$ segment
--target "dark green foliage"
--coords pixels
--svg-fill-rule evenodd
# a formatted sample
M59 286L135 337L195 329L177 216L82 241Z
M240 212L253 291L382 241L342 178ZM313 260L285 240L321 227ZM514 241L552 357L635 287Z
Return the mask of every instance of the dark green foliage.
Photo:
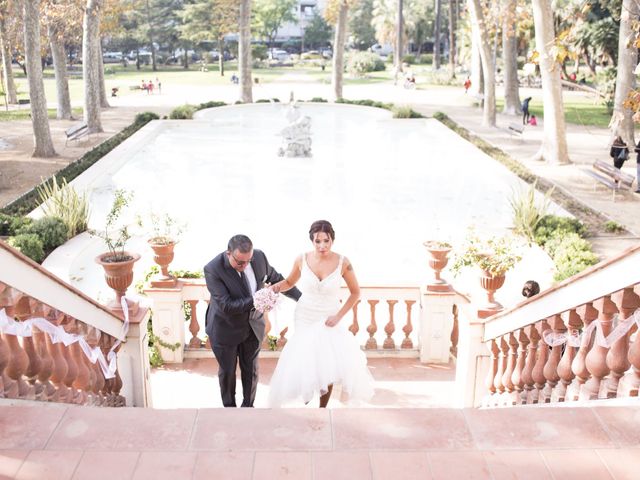
M349 100L341 98L336 101L336 103L339 103L364 106L386 109L387 110L391 110L394 104L389 103L389 104L381 102L368 99L358 100Z
M224 102L220 101L210 101L208 102L201 103L197 106L197 110L201 110L209 108L214 108L228 105Z
M45 257L42 240L36 234L21 234L14 237L11 237L8 242L10 246L17 249L22 253L36 262L40 263Z
M541 219L536 227L534 235L535 242L543 248L549 240L554 237L563 236L571 233L575 233L581 237L585 234L586 230L585 226L578 220L574 218L564 217L553 215L546 215Z
M424 116L407 106L398 106L392 108L393 114L393 118L424 118Z
M152 112L144 112L137 114L134 120L134 124L145 124L152 120L158 120L160 117L156 114Z
M417 58L417 63L422 64L432 64L433 62L433 54L422 54Z
M416 59L415 55L409 54L408 55L404 55L402 58L402 62L407 64L410 65L415 64L416 60Z
M309 100L309 102L318 103L328 103L328 100L325 99L321 97L313 97L313 98Z
M266 60L268 57L268 49L267 45L263 44L252 44L251 47L252 58L254 59L261 60Z
M21 229L32 222L32 219L28 217L23 217L13 216L1 213L0 214L0 236L9 236L14 235Z
M181 120L188 119L192 119L194 114L197 110L196 106L187 104L179 106L172 110L169 116L170 119L177 119Z
M0 213L0 236L7 236L11 234L10 231L11 224L13 219L14 218L10 216L5 214Z
M152 113L146 112L138 115L133 123L114 136L106 140L86 153L77 160L55 174L58 183L62 184L64 179L70 182L79 175L107 154L117 146L145 125L151 119ZM37 186L3 208L2 212L6 214L15 215L24 215L32 211L39 205L40 201ZM47 182L51 179L46 179L43 183Z
M22 227L17 231L18 235L31 234L36 235L40 238L44 251L50 252L67 241L69 233L68 228L62 219L55 217L44 217L35 220L31 223Z
M385 69L385 64L381 57L374 53L366 51L352 51L348 56L346 64L346 70L350 73L357 76L362 76L369 72L384 71Z
M259 99L254 102L256 103L270 103L270 100L268 99Z

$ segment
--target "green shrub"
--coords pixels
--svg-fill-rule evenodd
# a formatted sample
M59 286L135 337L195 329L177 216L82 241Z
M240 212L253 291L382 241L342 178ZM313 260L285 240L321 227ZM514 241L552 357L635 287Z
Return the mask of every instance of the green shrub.
M41 202L41 207L46 216L51 217L57 217L63 220L68 230L69 237L72 237L86 230L89 216L89 206L86 194L79 195L74 188L68 185L65 178L60 186L54 176L50 182L44 182L37 187Z
M393 118L424 118L423 115L415 111L411 108L407 106L394 106L392 109L393 114Z
M270 103L270 100L268 99L259 99L254 102L256 103Z
M578 220L574 218L564 217L553 215L546 215L540 219L540 220L536 227L534 237L537 244L543 247L552 236L561 236L566 234L575 233L580 236L584 235L586 231L585 226Z
M336 99L336 103L349 104L353 105L366 106L385 109L387 110L391 110L394 104L388 104L381 102L368 99L358 100L350 100L341 98L337 100Z
M1 213L0 214L0 236L7 236L12 235L11 227L14 217Z
M407 54L402 57L402 62L407 64L410 65L415 64L416 60L416 59L415 55L411 54Z
M535 200L535 196L537 181L529 186L528 191L517 194L515 191L509 201L512 209L513 217L513 224L515 233L522 235L530 242L535 241L535 232L538 225L544 217L550 201L550 196L553 192L552 188L545 193L543 204L537 204Z
M160 117L156 114L152 112L143 112L136 115L134 120L134 124L145 124L152 120L158 120Z
M15 216L10 218L12 218L8 233L8 235L17 235L21 229L29 225L33 222L33 219L29 217Z
M554 276L554 280L561 281L574 275L582 271L588 267L598 263L598 258L592 251L589 242L581 237L576 233L570 233L562 236L557 235L551 238L547 244L548 248L547 250L551 255L556 267L556 272Z
M19 234L9 239L8 244L36 262L40 263L45 258L43 243L39 236L35 234Z
M224 102L220 101L210 101L208 102L200 103L197 108L196 110L201 110L211 108L215 108L228 105Z
M433 54L421 54L418 58L418 63L421 64L432 64L433 62Z
M251 46L251 51L252 57L253 59L262 60L266 60L268 57L268 50L267 45L261 44L254 44L252 45Z
M33 221L31 224L23 227L18 231L18 235L25 234L30 234L37 235L41 240L43 249L47 252L53 251L56 248L64 243L68 240L68 227L61 218L55 217L43 217Z
M620 233L625 231L624 227L618 223L612 220L605 222L604 226L604 230L607 232L612 233Z
M377 71L384 71L385 67L384 63L378 55L371 52L361 51L354 51L348 57L346 71L355 76L362 76L367 73Z
M328 100L325 99L321 97L313 97L313 98L309 100L309 102L318 103L328 103Z
M194 113L198 110L194 105L184 104L186 105L179 106L172 110L169 116L170 119L178 119L182 120L187 119L192 119Z

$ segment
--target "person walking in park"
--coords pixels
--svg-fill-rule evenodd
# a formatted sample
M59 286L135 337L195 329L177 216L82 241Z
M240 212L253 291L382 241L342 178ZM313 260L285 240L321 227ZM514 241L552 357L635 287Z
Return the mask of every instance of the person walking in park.
M635 193L636 193L640 194L640 141L639 141L634 150L636 153L636 158L637 166L636 164L637 172L636 188Z
M465 94L467 94L469 89L471 86L471 82L470 77L467 77L464 83Z
M529 121L530 117L529 106L532 97L528 97L523 100L522 104L523 124L523 125L527 125Z

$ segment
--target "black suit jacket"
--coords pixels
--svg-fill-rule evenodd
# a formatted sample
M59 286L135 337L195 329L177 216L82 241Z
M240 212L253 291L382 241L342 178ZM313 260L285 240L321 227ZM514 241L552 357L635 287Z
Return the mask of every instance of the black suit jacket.
M255 310L253 304L253 298L249 290L236 270L230 265L227 253L223 252L217 256L204 267L204 271L207 287L211 295L210 303L207 310L205 331L211 340L212 345L235 345L241 343L251 328L261 343L265 333L265 324L263 314ZM264 253L259 250L254 250L251 265L256 278L257 290L263 288L265 283L273 284L282 280L283 276L270 265ZM299 290L295 287L284 294L297 301L301 294Z

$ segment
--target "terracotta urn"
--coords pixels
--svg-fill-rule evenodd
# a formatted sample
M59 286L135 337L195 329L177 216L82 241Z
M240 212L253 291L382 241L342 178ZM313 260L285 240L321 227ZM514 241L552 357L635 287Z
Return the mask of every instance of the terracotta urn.
M427 286L427 291L436 291L443 292L450 291L451 287L446 280L441 278L441 272L447 265L449 260L448 256L451 250L451 246L446 246L440 242L432 241L427 241L423 243L429 254L429 265L434 273L434 278L430 280Z
M498 275L494 275L487 271L482 270L480 281L482 288L486 290L488 298L486 303L483 308L486 310L493 310L497 311L503 308L501 304L495 300L494 296L496 291L500 289L504 285L505 279L505 274Z
M105 278L107 285L113 289L116 294L116 298L108 304L109 308L116 311L122 311L121 298L125 295L128 288L131 284L133 280L133 269L134 263L140 259L140 255L136 253L123 252L128 259L123 261L109 261L113 254L109 252L100 255L96 257L95 261L103 267L105 274Z
M169 266L174 258L174 250L176 242L172 241L165 243L159 243L154 239L150 239L148 242L154 253L154 262L161 267L161 273L150 283L154 287L173 287L176 283L175 277L169 273Z

